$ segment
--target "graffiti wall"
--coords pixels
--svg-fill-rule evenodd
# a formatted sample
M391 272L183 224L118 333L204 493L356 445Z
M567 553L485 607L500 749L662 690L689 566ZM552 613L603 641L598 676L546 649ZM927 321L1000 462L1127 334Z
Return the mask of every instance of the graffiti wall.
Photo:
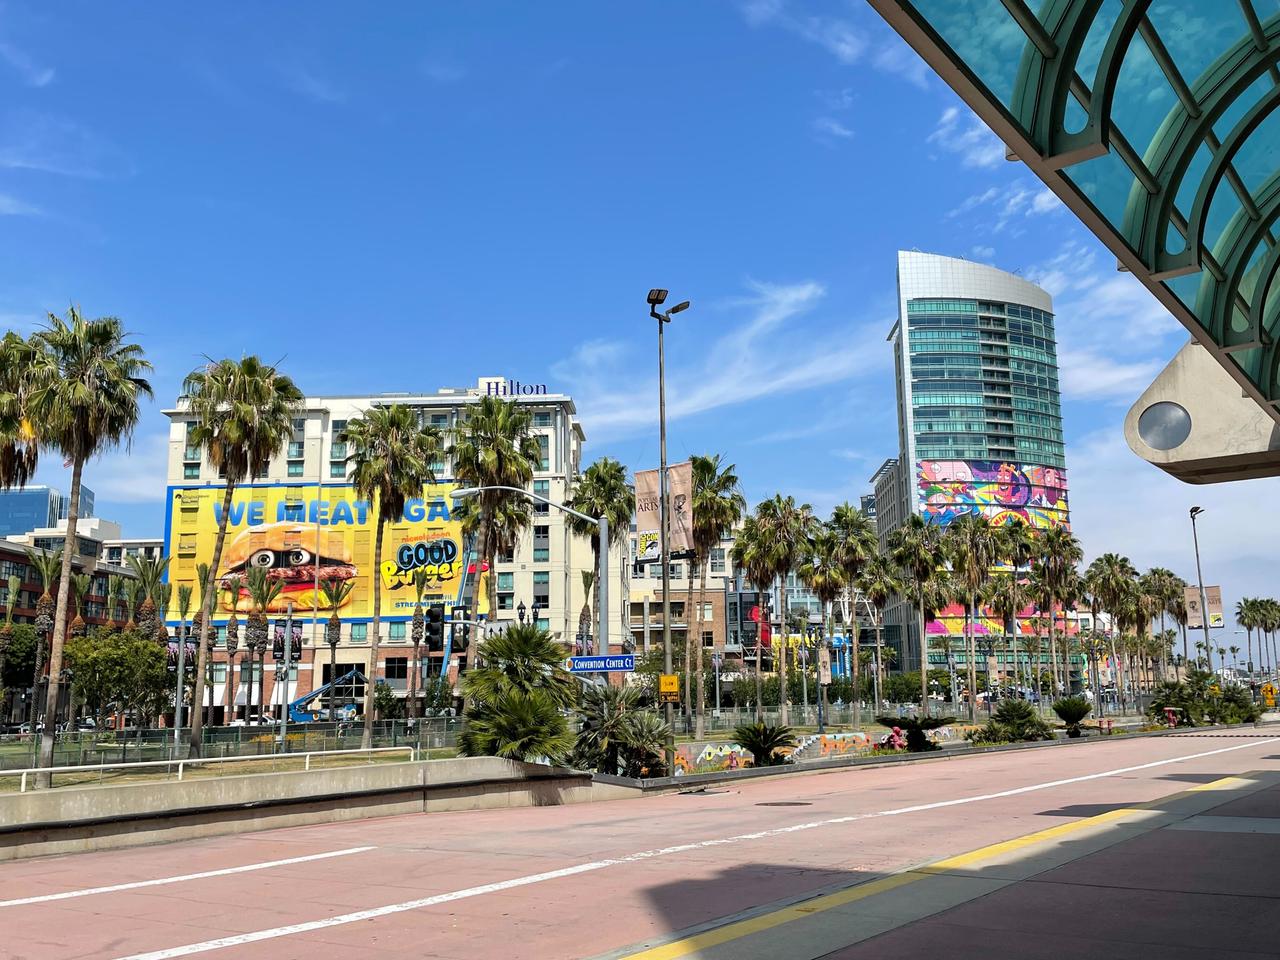
M1001 523L1017 520L1041 529L1069 524L1066 470L1038 465L1023 465L994 461L919 461L916 466L917 493L923 518L944 525L965 514L981 513L994 522Z

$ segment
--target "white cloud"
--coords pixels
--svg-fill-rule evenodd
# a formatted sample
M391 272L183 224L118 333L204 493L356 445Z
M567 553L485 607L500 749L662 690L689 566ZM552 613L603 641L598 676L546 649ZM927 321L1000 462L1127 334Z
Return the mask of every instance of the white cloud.
M1207 511L1198 528L1206 584L1221 584L1228 611L1241 596L1276 595L1272 545L1280 529L1266 506L1280 496L1280 478L1199 486L1181 483L1134 455L1125 444L1119 422L1102 425L1068 449L1069 498L1074 531L1085 549L1086 563L1102 552L1117 552L1129 557L1140 570L1163 565L1190 582L1195 581L1195 563L1188 512L1191 505L1201 505Z
M839 121L829 117L818 117L813 122L813 128L817 136L821 139L828 140L833 137L841 139L848 139L854 137L854 132Z
M824 49L841 63L849 66L865 62L879 71L896 75L921 88L927 88L931 70L901 39L878 20L859 9L850 8L850 13L865 23L844 18L809 14L802 4L794 4L787 0L745 0L739 7L750 26L776 26Z
M822 284L807 281L788 285L750 283L751 296L727 303L726 308L746 310L746 322L725 330L707 346L685 345L680 355L704 357L701 361L678 367L671 362L677 355L668 347L667 416L670 421L771 396L789 394L846 380L883 359L881 322L825 331L805 330L802 319L826 294ZM597 340L582 344L568 357L551 367L553 375L566 383L576 400L584 422L592 426L593 439L630 435L656 426L657 386L654 378L637 378L635 356L636 347L618 342Z
M55 77L55 70L50 67L45 67L38 64L26 53L9 43L0 41L0 59L19 75L23 83L29 86L40 88L48 85Z
M1064 349L1058 351L1061 386L1064 396L1073 399L1096 399L1117 398L1131 401L1146 388L1165 364L1158 359L1124 362L1095 349Z
M40 209L7 194L0 194L0 216L38 216L42 213Z
M347 98L346 92L330 81L320 76L298 61L290 61L276 64L278 69L287 87L294 92L318 103L337 104L345 102Z
M984 261L989 261L993 259L995 254L995 249L990 246L975 245L971 249L971 253L976 259Z
M86 464L83 483L94 491L97 502L141 503L162 502L165 498L168 464L168 432L138 433L130 450L121 449L110 452ZM38 481L65 490L70 484L70 470L62 468L62 458L54 449L42 450ZM110 512L94 511L110 519Z
M978 209L983 209L981 221L983 230L999 234L1015 219L1054 213L1065 208L1052 192L1040 185L1019 179L1003 188L992 186L981 192L968 197L946 214L947 218L957 218Z
M0 168L25 169L76 177L95 179L129 176L134 172L133 164L119 148L75 121L26 110L17 110L8 114L0 128Z
M926 140L960 156L962 166L976 168L993 168L1005 162L1006 147L980 120L966 109L963 114L960 107L952 106L944 110L935 129Z

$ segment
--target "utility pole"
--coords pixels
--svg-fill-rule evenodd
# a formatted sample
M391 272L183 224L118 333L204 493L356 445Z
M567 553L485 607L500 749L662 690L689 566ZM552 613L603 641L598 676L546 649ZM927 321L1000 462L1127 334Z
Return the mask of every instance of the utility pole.
M670 582L668 532L668 493L665 398L664 324L670 321L658 315L659 406L660 434L659 492L660 558L661 565L664 671L668 675L672 674ZM666 767L669 774L674 772L675 756L674 731L674 705L669 702L665 704L665 719L667 726L665 750ZM602 544L602 551L608 547Z
M293 603L287 603L284 635L284 658L282 666L277 671L278 682L282 681L281 704L281 712L279 740L282 753L286 744L289 704L289 675L292 668L292 641Z
M1193 506L1189 511L1193 532L1193 540L1196 562L1202 624L1206 648L1206 656L1209 660L1209 668L1212 673L1212 645L1210 639L1209 614L1207 608L1206 595L1201 567L1196 520L1199 514L1204 512L1200 506Z

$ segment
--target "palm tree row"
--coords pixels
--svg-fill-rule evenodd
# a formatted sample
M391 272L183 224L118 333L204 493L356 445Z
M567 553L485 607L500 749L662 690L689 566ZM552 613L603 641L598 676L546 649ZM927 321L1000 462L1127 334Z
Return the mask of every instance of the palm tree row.
M1236 608L1236 623L1245 629L1247 638L1246 665L1251 674L1260 672L1266 677L1273 678L1277 670L1277 642L1276 635L1280 630L1280 602L1271 598L1245 598L1238 602ZM1258 657L1254 659L1255 639Z

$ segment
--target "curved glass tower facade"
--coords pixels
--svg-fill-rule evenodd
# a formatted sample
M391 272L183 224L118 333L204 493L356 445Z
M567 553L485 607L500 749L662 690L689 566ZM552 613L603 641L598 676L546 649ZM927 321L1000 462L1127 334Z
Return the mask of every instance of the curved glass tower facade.
M889 475L878 477L877 492L896 498L892 523L882 523L882 539L911 512L942 526L967 513L980 513L997 523L1024 522L1039 529L1070 524L1052 300L1043 289L1013 274L971 261L905 250L898 254L899 317L889 336L894 348L900 454ZM962 636L964 615L958 607L944 611L929 627L931 634ZM904 654L918 665L919 648L914 619L907 610L898 610L897 621L911 639ZM979 632L1002 632L1001 624L979 624Z

